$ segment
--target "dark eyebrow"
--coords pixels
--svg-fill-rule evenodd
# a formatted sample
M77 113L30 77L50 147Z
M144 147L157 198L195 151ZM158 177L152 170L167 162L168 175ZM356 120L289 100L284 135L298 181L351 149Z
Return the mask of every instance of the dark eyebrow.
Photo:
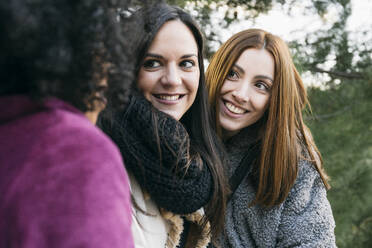
M243 68L236 64L234 64L233 67L235 67L238 71L239 69L240 73L244 74L245 72Z
M151 53L147 53L145 57L152 57L160 59L164 58L163 57L163 56L156 54Z
M265 79L269 80L272 84L274 80L270 77L265 75L257 75L253 78L258 79ZM245 72L243 68L236 64L235 64L232 66L236 68L236 69L240 71L240 73L244 74Z
M159 59L163 59L164 57L158 54L148 53L147 53L145 57L151 57ZM196 57L198 56L195 54L186 54L182 56L181 59L193 57L195 56Z
M181 59L193 57L199 57L195 54L186 54L182 56Z
M266 79L270 81L272 84L274 80L270 77L269 76L261 75L257 75L256 77L255 75L255 79Z

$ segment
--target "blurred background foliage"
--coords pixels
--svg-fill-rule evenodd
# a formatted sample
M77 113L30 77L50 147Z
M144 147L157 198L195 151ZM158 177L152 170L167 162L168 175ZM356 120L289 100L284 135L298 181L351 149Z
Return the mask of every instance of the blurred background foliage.
M323 156L325 168L331 179L332 188L328 193L336 222L336 239L338 247L372 247L372 72L372 39L360 39L351 37L365 37L372 30L370 26L363 30L350 30L346 28L347 22L353 10L350 0L317 0L307 2L306 11L324 19L324 29L306 32L302 39L289 41L295 62L305 79L311 78L319 80L316 85L312 84L307 86L313 113L305 113L306 122L312 131L316 142ZM222 42L226 41L221 39L219 30L228 28L244 19L253 19L269 12L275 6L282 6L282 10L291 15L292 7L296 3L305 1L293 0L224 0L220 1L208 0L197 1L167 0L168 3L180 6L190 11L198 20L207 37L207 57L211 56ZM325 17L328 12L336 9L338 14L336 19L329 23ZM212 16L217 10L224 16L216 23ZM244 15L238 15L243 11Z

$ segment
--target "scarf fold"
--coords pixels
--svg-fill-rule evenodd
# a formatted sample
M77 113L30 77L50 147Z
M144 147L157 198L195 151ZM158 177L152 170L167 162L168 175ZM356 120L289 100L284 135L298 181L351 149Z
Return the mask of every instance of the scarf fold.
M177 214L188 214L193 212L204 206L208 202L212 195L213 189L213 181L211 175L203 161L198 154L191 154L190 149L190 139L187 131L181 123L170 116L154 108L143 96L135 95L131 99L129 104L125 111L113 114L113 121L110 126L101 121L101 127L115 142L119 147L124 159L124 162L127 169L132 172L141 187L147 191L158 206Z

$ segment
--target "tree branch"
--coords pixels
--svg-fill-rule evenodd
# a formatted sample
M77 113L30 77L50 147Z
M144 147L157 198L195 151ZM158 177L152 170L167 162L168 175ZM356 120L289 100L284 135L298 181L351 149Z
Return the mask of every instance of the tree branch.
M320 73L326 73L332 76L337 77L345 78L350 79L365 79L364 75L363 75L359 73L351 73L336 71L329 71L325 70L315 67L309 69L310 71Z
M313 119L320 121L336 116L343 114L347 111L351 110L352 105L349 105L335 112L321 115L315 115L305 116L304 119L307 120L315 120Z

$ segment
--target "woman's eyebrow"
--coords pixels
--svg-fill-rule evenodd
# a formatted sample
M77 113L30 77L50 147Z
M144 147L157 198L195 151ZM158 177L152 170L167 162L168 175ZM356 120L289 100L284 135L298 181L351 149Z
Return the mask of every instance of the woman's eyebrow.
M240 73L244 74L245 72L243 68L236 64L234 64L233 67L235 67Z
M186 54L180 57L183 59L184 58L195 57L199 57L195 54Z
M272 84L274 80L269 76L263 75L257 75L253 78L258 79L266 79L270 81L271 81Z
M161 59L165 58L161 55L153 53L147 53L145 57L151 57ZM195 54L186 54L182 56L181 55L181 59L193 57L197 57L197 55Z
M151 53L147 53L145 57L151 57L161 59L164 57L158 54Z
M269 76L263 75L257 75L253 78L258 79L266 79L270 81L272 84L274 80ZM240 73L244 74L245 72L243 68L236 64L234 64L233 67L234 67L238 70L239 70Z

